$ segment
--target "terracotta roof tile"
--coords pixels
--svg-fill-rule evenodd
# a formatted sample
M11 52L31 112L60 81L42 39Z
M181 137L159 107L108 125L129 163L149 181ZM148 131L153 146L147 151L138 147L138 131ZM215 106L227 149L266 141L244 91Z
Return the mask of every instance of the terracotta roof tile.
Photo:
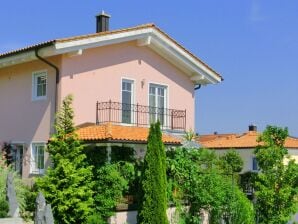
M146 143L149 131L149 128L131 126L115 125L111 123L106 123L99 125L93 125L77 129L76 133L78 134L80 140L85 141L122 141L142 143ZM165 144L181 144L181 140L175 137L163 133L162 139Z
M210 134L206 135L201 135L196 137L196 141L199 142L204 142L214 140L220 138L224 138L232 135L236 135L234 134Z
M217 149L236 148L234 149L241 148L254 148L261 143L257 143L257 139L260 134L260 133L254 131L250 131L243 134L231 134L216 136L218 135L207 135L207 137L203 135L198 137L196 140L204 147L209 148ZM298 138L288 137L285 142L285 147L288 148L298 148Z

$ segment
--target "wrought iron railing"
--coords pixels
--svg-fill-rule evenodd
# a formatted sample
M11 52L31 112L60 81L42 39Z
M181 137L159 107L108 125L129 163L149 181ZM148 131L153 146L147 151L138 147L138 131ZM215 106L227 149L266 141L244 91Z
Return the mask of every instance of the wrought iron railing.
M109 102L97 102L96 107L96 123L99 124L107 122L116 123L126 124L130 124L135 126L148 127L150 124L159 120L163 129L180 130L185 130L186 126L186 110L179 110L163 108L147 106L136 104L128 104L117 102L107 101Z

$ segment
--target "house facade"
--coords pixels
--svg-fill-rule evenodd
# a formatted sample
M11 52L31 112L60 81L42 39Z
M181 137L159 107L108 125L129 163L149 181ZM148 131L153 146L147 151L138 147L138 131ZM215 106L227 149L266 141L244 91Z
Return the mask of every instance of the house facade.
M109 31L107 24L109 16L101 13L97 18L97 32L92 34L53 40L5 53L0 54L0 100L1 106L0 129L0 144L9 144L13 152L15 161L15 169L21 173L24 179L44 173L45 169L49 164L48 157L45 148L49 138L54 132L53 125L56 113L62 101L67 95L72 94L74 98L73 104L78 135L83 141L105 146L109 149L114 145L129 145L139 149L140 153L144 153L149 123L160 120L164 135L163 139L166 145L178 145L182 142L175 136L183 134L185 130L194 129L195 118L194 99L194 91L197 86L220 83L223 79L219 74L153 24L148 24L124 29Z

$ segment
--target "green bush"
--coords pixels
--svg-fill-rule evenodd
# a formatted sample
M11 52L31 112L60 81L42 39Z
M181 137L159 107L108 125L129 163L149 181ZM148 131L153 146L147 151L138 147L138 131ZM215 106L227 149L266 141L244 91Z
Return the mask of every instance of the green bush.
M87 218L87 224L107 224L107 221L104 221L101 216L102 215L96 214L94 214L92 215Z
M210 223L219 223L223 217L227 222L225 223L237 223L250 224L254 223L254 213L252 203L247 199L245 194L239 189L232 179L230 173L224 173L219 159L214 152L202 149L198 150L194 149L176 148L178 149L167 151L167 162L168 176L174 187L178 188L180 200L187 201L189 205L189 210L182 214L182 217L187 224L194 224L201 223L198 213L203 209L211 214L211 218Z
M99 169L97 172L97 177L95 183L95 198L94 196L96 212L102 219L106 220L115 213L115 209L118 203L123 196L123 192L128 191L129 175L128 173L126 177L120 172L124 170L118 162L117 164L107 164ZM127 164L123 166L129 169L133 168L132 165Z
M8 211L9 211L9 207L7 201L5 199L1 198L0 201L0 218L4 218L7 217Z

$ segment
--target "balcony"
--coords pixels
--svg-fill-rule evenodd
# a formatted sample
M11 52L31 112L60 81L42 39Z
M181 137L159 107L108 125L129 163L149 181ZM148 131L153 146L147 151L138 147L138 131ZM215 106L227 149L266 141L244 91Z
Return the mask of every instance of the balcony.
M107 101L109 102L97 102L96 107L96 124L99 124L108 122L115 123L124 124L143 127L149 127L150 123L156 122L158 120L160 121L162 129L167 130L171 130L184 131L186 127L186 110L179 110L147 106L136 104L128 104L117 102Z

